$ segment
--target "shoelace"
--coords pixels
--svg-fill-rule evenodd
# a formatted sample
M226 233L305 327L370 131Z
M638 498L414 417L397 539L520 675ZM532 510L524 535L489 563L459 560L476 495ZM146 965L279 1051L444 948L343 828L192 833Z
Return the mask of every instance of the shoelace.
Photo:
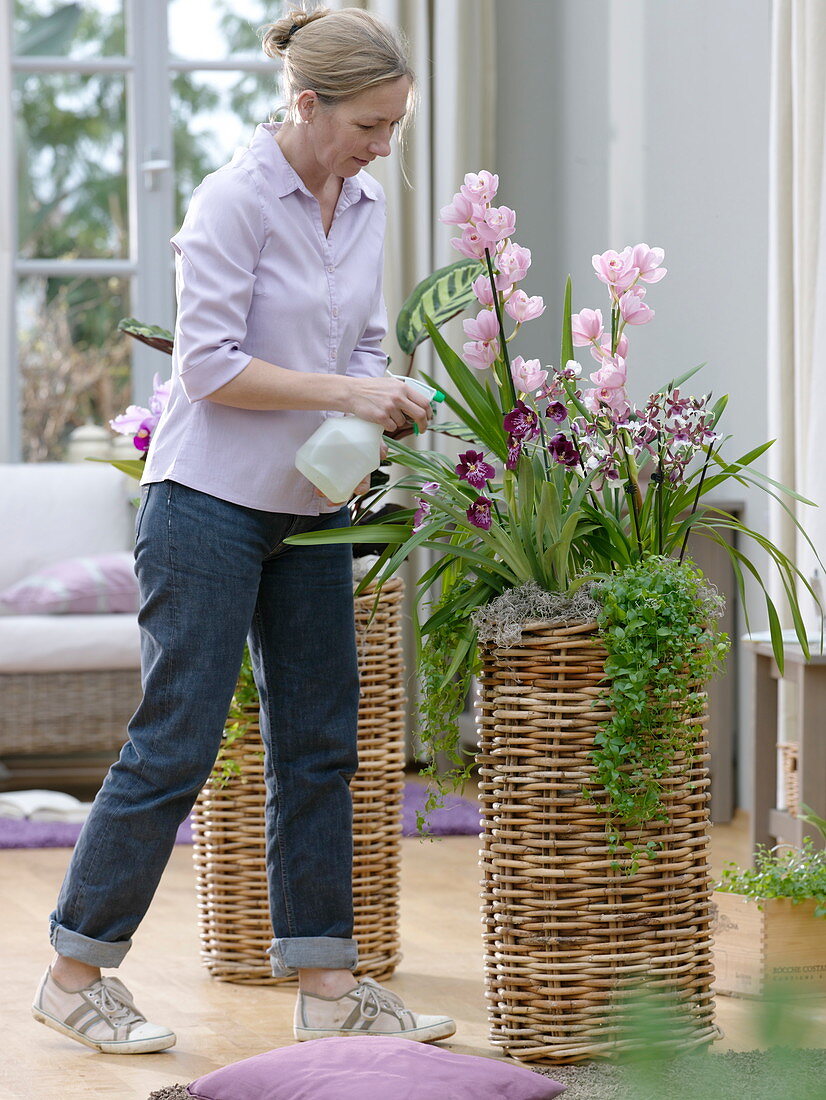
M88 994L101 1011L114 1026L127 1026L134 1023L144 1023L144 1017L138 1013L130 1003L124 1000L122 996L117 990L101 980L89 989Z
M362 981L360 985L362 992L360 999L360 1014L363 1019L371 1020L376 1018L382 1010L386 1010L399 1019L400 1010L404 1010L404 1002L400 997L383 987Z

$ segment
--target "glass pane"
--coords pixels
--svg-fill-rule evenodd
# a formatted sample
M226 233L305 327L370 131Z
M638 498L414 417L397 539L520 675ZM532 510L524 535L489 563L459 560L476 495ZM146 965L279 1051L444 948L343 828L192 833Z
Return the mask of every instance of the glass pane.
M14 0L14 53L19 56L65 56L85 59L106 56L124 56L125 50L123 0L86 0L82 3L67 3L63 0Z
M121 278L64 278L26 277L18 282L17 312L23 452L24 461L52 461L64 459L70 431L88 422L104 426L130 403L131 339L116 331L119 319L131 315L128 280Z
M124 257L128 255L128 221L125 164L125 93L123 76L64 74L17 74L13 85L19 186L18 197L19 252L25 258L65 258Z
M203 71L177 74L173 79L172 108L176 181L176 225L180 224L193 190L207 174L230 160L237 146L248 146L257 124L267 121L281 101L276 74Z
M206 60L224 60L230 57L263 57L256 31L260 26L274 21L279 15L273 13L277 6L268 0L169 0L168 11L169 53L180 58Z

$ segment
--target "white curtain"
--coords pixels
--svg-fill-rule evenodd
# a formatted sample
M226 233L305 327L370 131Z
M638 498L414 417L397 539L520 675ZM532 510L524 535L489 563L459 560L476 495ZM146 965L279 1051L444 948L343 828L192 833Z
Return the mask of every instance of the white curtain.
M12 375L12 353L15 337L15 296L14 261L16 250L16 228L14 210L14 123L12 106L11 35L11 0L0 0L0 461L9 462L13 457L13 439L9 436L13 417L9 415L9 404L16 400L16 388Z
M826 198L825 141L826 103L826 4L821 0L774 0L773 19L770 165L770 210L768 388L770 436L778 440L769 452L769 474L817 504L816 510L799 504L795 511L822 559L826 560L826 479L823 468L826 451ZM816 558L781 506L771 505L770 536L810 579L816 574ZM816 627L814 601L804 598L801 605L808 623Z

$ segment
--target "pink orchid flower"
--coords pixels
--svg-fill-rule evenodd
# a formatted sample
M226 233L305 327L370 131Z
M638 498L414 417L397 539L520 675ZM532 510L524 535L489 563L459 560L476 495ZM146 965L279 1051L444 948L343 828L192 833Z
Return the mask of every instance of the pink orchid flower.
M621 357L617 356L605 360L599 370L590 375L591 381L600 389L605 388L612 389L624 387L627 380L627 372L625 362Z
M582 309L579 313L572 315L572 334L574 346L586 346L592 342L601 340L604 329L604 324L601 310Z
M588 390L583 393L582 400L583 405L594 415L604 414L606 406L619 416L623 415L631 408L624 387L607 388L603 387Z
M473 340L486 342L497 338L499 334L499 327L495 312L491 309L485 308L480 310L475 318L463 321L464 332Z
M597 362L601 363L607 358L611 358L611 346L610 336L605 335L600 341L598 346L592 345L591 349L591 355ZM628 340L627 336L623 335L618 340L616 355L624 359L627 359L628 349Z
M655 283L661 280L667 274L667 269L661 266L664 256L664 250L660 248L649 248L647 244L643 243L634 246L632 252L632 263L639 271L639 278L646 283Z
M450 245L469 259L485 259L485 250L489 243L481 235L475 225L468 225L463 228L461 238L451 238Z
M548 371L542 369L539 359L524 360L522 356L517 356L512 360L511 371L514 383L518 390L524 393L534 392L540 389L545 383L548 377Z
M630 289L623 294L619 301L620 312L624 322L633 325L645 324L653 319L655 312L643 300L645 293L645 289L638 286Z
M498 270L497 283L497 288L501 289L499 282L500 278L504 283L515 283L524 279L531 264L531 251L510 241L498 253L496 264Z
M158 416L163 412L168 402L171 393L172 383L172 377L162 383L160 379L160 374L156 372L153 378L153 393L150 399L149 405L152 413Z
M152 413L149 409L131 404L124 412L108 422L110 427L115 432L126 435L134 435L141 427L143 423L152 418Z
M450 204L441 208L440 213L440 219L443 223L453 225L462 225L471 221L474 210L474 204L460 192L456 192Z
M491 207L485 211L481 220L477 221L477 228L481 235L487 239L491 244L509 237L514 233L516 219L516 212L505 206L500 207Z
M489 204L497 193L499 182L499 176L483 170L478 173L469 173L465 175L463 184L460 188L460 193L471 202L477 204Z
M493 307L493 295L489 276L485 274L477 277L472 284L473 291L480 303L489 307ZM506 297L512 292L512 286L508 285L501 287L497 285L497 289L502 290L503 295Z
M464 358L468 365L480 370L487 369L496 359L499 353L499 346L498 341L494 340L489 342L468 342L463 345Z
M544 299L540 296L528 296L523 290L516 290L511 294L505 305L506 312L520 324L539 317L545 310Z
M423 527L431 511L432 506L429 501L420 498L416 500L418 506L413 519L413 531L417 532Z
M592 257L592 265L599 279L606 284L613 288L616 293L620 294L633 284L639 275L639 270L633 263L634 252L630 247L626 247L621 253L611 250Z

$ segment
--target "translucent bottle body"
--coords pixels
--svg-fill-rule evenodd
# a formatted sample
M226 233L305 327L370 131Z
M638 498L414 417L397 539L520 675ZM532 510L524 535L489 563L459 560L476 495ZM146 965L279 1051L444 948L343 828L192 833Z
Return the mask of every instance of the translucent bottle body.
M382 426L351 415L340 417L328 417L296 453L295 467L333 503L342 503L349 499L357 485L369 474L379 466Z

